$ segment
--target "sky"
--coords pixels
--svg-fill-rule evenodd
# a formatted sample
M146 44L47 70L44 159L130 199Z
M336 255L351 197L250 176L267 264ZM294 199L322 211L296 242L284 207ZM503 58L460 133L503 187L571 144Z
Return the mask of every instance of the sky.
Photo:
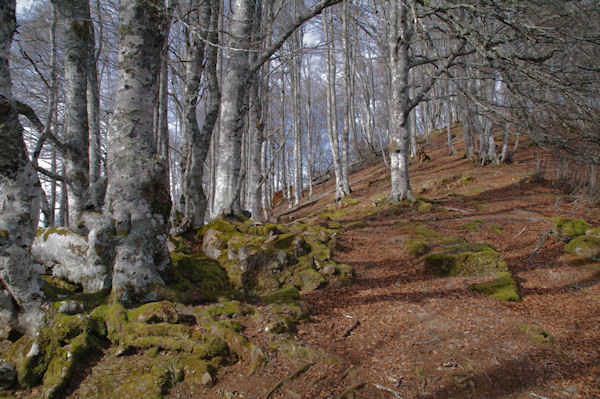
M29 7L30 7L34 0L16 0L16 11L19 15L19 13L23 12L23 10L28 8Z

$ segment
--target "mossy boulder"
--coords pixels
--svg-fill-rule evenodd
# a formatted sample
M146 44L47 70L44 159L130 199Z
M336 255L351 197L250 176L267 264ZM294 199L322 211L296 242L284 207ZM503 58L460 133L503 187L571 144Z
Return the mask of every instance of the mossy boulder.
M582 235L573 239L565 245L565 250L566 252L579 257L582 258L594 260L600 260L600 238L590 235Z
M494 247L488 244L461 244L427 255L424 260L426 271L439 276L493 276L507 271L507 266L501 255L496 251Z
M300 321L307 320L311 312L311 310L307 303L303 301L290 301L292 302L280 303L273 303L267 307L268 321L265 331L276 334L291 332L293 332Z
M364 221L354 221L356 222L352 222L346 225L346 229L351 230L357 229L361 229L366 227L369 225Z
M591 225L581 219L565 218L556 217L550 219L554 222L553 231L556 234L561 238L566 240L573 239L579 236L585 235L587 230L591 229Z
M520 302L521 300L516 283L509 272L507 272L502 274L500 278L490 282L471 285L469 288L474 291L493 297L497 299L509 302Z
M537 325L533 324L522 324L518 326L519 331L531 339L541 344L546 344L555 345L556 341L553 335L543 328Z

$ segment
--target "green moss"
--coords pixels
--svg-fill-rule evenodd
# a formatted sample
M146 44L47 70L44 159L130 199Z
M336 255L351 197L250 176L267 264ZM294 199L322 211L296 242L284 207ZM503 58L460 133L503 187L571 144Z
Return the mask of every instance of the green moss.
M9 235L7 230L0 230L0 239L7 241L9 239Z
M495 233L500 234L503 232L503 228L500 226L496 224L490 224L488 227L490 231L494 232Z
M431 248L427 242L422 240L407 240L404 244L407 252L412 256L416 257L424 255L430 252Z
M523 334L541 344L546 344L555 345L556 341L553 335L541 327L537 325L533 324L522 324L517 327Z
M341 202L348 205L355 205L359 203L360 201L356 199L348 197L345 197L340 200L340 202Z
M485 224L485 222L481 220L477 220L461 225L460 228L461 230L469 232L477 232L481 230L481 226Z
M199 256L189 255L178 253L171 253L171 268L162 274L167 286L173 293L175 299L184 303L189 303L209 301L213 301L230 295L232 289L227 272L217 261Z
M565 251L571 254L585 259L600 260L600 238L590 235L580 235L569 242L565 246Z
M579 236L585 235L586 231L592 227L588 223L581 219L565 218L556 217L551 219L554 223L553 232L562 238L568 239L572 239Z
M502 277L496 280L490 282L471 285L469 288L474 291L497 298L497 299L510 302L521 302L516 283L509 272L505 273L502 273Z
M507 271L506 264L499 253L490 245L486 244L461 244L427 255L424 260L425 264L425 270L439 276L490 276Z
M68 235L70 233L75 234L77 234L73 232L66 228L55 226L51 226L53 227L45 228L39 228L37 231L36 236L42 236L44 240L45 243L51 234L56 234L64 236Z
M48 298L52 300L57 300L66 296L69 296L81 291L81 287L79 287L73 284L57 278L50 275L41 275L42 279L42 289Z
M357 221L350 223L347 226L346 224L346 229L350 229L348 230L355 229L361 229L366 227L369 225L364 221Z
M288 286L283 288L270 292L263 296L262 300L266 304L270 304L278 302L288 302L295 301L300 299L300 295L298 289L292 286Z
M468 174L466 174L462 176L460 180L463 186L467 186L473 184L474 180L472 176Z
M229 301L225 302L204 308L204 312L212 317L220 317L227 316L225 317L243 316L248 315L254 313L254 309L249 305L242 303L238 301Z
M289 233L285 233L287 234L283 234L279 235L277 239L273 242L272 246L277 249L286 250L290 250L291 247L296 235Z
M343 229L343 225L340 223L342 222L336 221L335 220L333 221L328 222L327 227L330 229Z

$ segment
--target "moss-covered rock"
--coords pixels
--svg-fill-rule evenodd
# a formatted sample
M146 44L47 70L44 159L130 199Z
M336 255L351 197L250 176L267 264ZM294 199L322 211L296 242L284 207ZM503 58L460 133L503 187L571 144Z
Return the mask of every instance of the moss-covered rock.
M553 335L540 326L533 324L522 324L518 326L519 331L526 335L528 337L532 339L541 344L546 344L555 345L556 341Z
M364 221L354 221L356 222L352 222L346 225L346 229L351 230L357 229L361 229L366 227L369 225Z
M179 316L176 310L175 304L167 301L163 301L159 302L156 302L145 304L137 308L131 310L127 312L127 317L129 321L144 323L169 323L174 324L178 322Z
M292 301L294 302L278 303L273 303L267 307L268 321L265 331L276 334L279 334L294 331L298 323L303 320L308 320L311 310L307 303L303 301Z
M561 238L566 239L572 239L585 234L587 230L591 229L591 227L588 223L581 219L565 218L556 217L550 219L554 222L553 231L556 234Z
M485 244L461 244L427 255L424 260L425 264L425 270L439 276L494 276L507 271L507 267L501 255L491 245Z
M262 299L265 304L270 304L278 302L287 302L296 301L300 299L300 295L298 289L292 286L288 286L268 293L264 295Z
M467 232L477 232L481 230L481 226L485 224L485 222L481 220L474 220L476 221L469 222L464 224L460 226L460 229Z
M490 296L500 300L511 302L520 302L521 300L516 283L509 272L507 272L502 274L500 278L490 282L471 285L469 288L474 291Z
M68 384L71 378L78 367L80 362L86 358L90 352L98 350L101 346L100 340L95 335L87 333L83 333L72 339L66 346L58 348L53 355L46 371L43 377L43 389L45 398L51 399L57 397L60 393Z
M588 235L583 235L575 238L565 245L565 250L566 252L581 258L595 260L600 260L600 239L594 236Z
M407 252L412 256L416 257L424 255L431 251L431 247L427 241L416 239L418 240L407 240L404 244Z
M180 253L171 253L171 268L162 273L162 276L165 281L169 292L163 296L168 298L173 296L173 299L183 303L193 303L213 301L218 299L227 297L231 294L232 288L228 273L217 261L204 257L203 254L188 255Z

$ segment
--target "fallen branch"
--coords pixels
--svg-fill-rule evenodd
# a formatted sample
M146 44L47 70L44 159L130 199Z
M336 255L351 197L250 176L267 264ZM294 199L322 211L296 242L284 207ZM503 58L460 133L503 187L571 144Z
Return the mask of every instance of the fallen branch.
M531 265L533 262L533 258L541 248L550 236L552 232L552 230L545 230L547 231L540 232L538 236L537 243L537 245L533 252L529 255L528 260Z

